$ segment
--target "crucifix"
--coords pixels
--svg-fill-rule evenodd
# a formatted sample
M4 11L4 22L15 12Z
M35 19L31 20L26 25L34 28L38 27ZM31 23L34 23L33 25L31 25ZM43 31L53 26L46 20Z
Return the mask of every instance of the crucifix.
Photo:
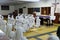
M58 4L60 4L56 1L58 0L55 0L55 3L53 3L54 7L54 13L55 13L57 5Z

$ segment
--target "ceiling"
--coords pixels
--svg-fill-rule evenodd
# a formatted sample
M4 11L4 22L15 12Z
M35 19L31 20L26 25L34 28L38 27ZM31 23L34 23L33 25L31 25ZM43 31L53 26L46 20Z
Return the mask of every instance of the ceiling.
M41 2L45 2L50 1L48 0L0 0L0 4L3 5L18 5L24 3L28 3L41 1ZM57 0L58 2L60 1L58 0ZM53 0L50 0L51 1Z
M6 5L7 3L7 5L12 4L16 4L14 5L24 3L33 2L37 2L41 0L0 0L0 4L2 5Z

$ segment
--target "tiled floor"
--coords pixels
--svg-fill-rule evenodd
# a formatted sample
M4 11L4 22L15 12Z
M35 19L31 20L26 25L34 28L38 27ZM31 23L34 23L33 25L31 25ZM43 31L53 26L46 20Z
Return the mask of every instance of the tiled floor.
M31 40L37 40L34 38L30 38L32 39L28 39Z
M47 40L47 39L49 35L47 34L45 35L37 37L40 38L43 40Z
M55 24L52 26L46 26L44 25L39 27L41 28L36 28L28 30L31 32L28 32L24 33L24 37L25 36L30 40L47 40L48 36L49 38L49 33L53 33L52 34L56 35L56 31L58 27L60 24Z

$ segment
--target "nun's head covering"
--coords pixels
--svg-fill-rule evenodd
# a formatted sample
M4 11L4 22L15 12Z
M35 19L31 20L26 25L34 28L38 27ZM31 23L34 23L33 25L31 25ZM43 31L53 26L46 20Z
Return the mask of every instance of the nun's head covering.
M12 18L15 18L13 16L12 14Z
M1 18L1 14L0 16Z
M20 14L17 15L20 16Z
M39 17L35 17L38 19L39 19Z
M49 33L49 37L48 40L59 40L59 39L56 35L50 34Z
M0 18L2 18L2 15L0 15Z

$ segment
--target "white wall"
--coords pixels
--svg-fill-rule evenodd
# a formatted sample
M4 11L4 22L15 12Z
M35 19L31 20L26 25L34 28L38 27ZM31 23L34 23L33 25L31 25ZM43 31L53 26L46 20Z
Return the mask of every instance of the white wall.
M55 15L54 14L54 7L52 5L51 10L51 16Z
M39 0L14 0L17 1L25 1L32 2L41 1Z
M56 13L60 13L60 4L57 4L56 9Z
M10 9L8 10L1 10L1 4L0 7L0 14L3 15L8 15L8 13L10 13L14 11L14 6L10 6Z
M27 8L23 8L23 13L27 13L28 12Z
M26 3L18 5L15 5L11 6L10 4L10 10L1 10L1 4L0 7L0 14L4 15L8 15L7 14L12 12L17 9L18 10L20 8L23 8L23 14L24 13L28 13L28 12L27 8L35 8L39 7L37 8L46 7L51 7L51 15L54 15L54 6L53 4L55 0L49 0L45 1L41 0L40 2L32 3ZM55 12L57 13L60 13L60 4L59 5L58 3L57 8ZM56 2L60 2L59 0ZM37 12L38 14L40 13L38 12ZM22 7L27 7L25 8ZM41 14L41 11L40 12Z
M23 9L23 13L28 13L27 10L28 12L27 8L36 8L46 7L50 7L55 8L53 7L52 7L52 3L54 3L54 0L49 0L47 1L42 1L34 3L27 3L16 6L17 10L19 8L24 8ZM51 10L51 15L53 15L54 15L54 11ZM22 7L27 7L25 8ZM53 10L54 10L54 9L53 8ZM40 12L41 14L41 11ZM53 13L53 14L52 14L52 13Z

